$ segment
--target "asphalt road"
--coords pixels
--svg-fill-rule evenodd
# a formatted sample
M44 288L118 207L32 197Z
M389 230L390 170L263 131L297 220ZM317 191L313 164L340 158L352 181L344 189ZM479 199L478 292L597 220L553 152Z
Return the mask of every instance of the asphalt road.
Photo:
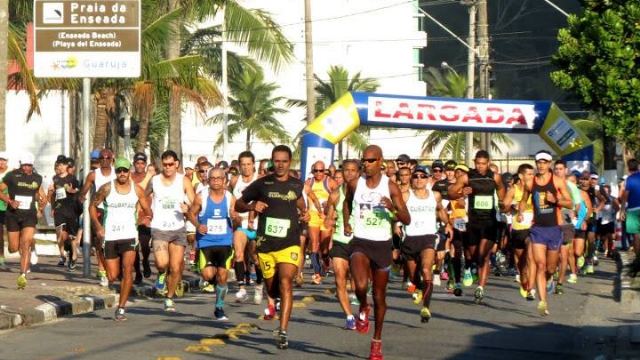
M279 323L259 320L263 306L227 302L226 311L230 321L218 322L213 316L215 295L194 292L177 301L177 313L164 313L161 299L136 299L128 305L128 322L113 322L114 308L58 321L54 323L0 333L0 359L184 359L343 359L368 358L373 326L368 336L341 329L345 324L342 311L330 290L332 286L326 282L322 285L296 289L294 309L289 331L290 350L277 350L271 333ZM614 296L615 264L609 260L603 260L593 276L579 278L577 285L565 284L565 295L550 295L550 316L542 318L536 311L537 302L528 302L519 296L517 284L509 277L492 277L485 291L484 304L473 304L473 288L466 288L462 297L455 297L444 292L444 287L435 288L431 309L434 317L426 324L420 322L419 307L415 306L406 292L401 291L399 282L391 282L387 302L389 307L383 333L383 353L386 359L593 359L600 355L611 356L615 350L616 325L640 320L624 313ZM313 296L315 301L303 302L303 297ZM234 300L233 286L227 300Z

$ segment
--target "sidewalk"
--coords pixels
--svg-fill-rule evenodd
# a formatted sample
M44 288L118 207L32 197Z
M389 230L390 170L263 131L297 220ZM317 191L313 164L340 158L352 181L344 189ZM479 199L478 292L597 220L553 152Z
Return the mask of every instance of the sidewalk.
M622 251L617 253L616 262L618 273L618 283L620 299L620 305L624 312L630 314L631 318L640 314L640 275L632 279L628 274L628 268L635 258L635 254L631 252ZM623 357L637 358L640 351L640 323L635 323L632 321L618 327L616 344L617 354Z
M117 291L118 281L115 289L101 287L95 275L97 271L97 264L94 257L91 266L91 278L83 278L83 259L79 257L76 270L70 273L68 267L57 267L59 258L55 256L39 256L38 264L33 266L27 277L28 284L25 290L17 290L16 280L19 275L19 259L13 255L6 259L5 265L0 266L0 330L29 325L55 320L60 317L86 313L117 305L119 298ZM142 284L134 287L131 296L144 297L150 297L155 296L155 290L153 286L156 276L155 272L149 279L144 279ZM183 278L186 292L198 287L199 278L186 270Z

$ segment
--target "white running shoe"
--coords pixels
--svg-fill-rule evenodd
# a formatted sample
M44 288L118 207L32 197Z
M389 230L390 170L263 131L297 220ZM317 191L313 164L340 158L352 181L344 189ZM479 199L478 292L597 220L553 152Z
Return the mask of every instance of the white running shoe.
M433 284L436 286L440 286L441 284L441 279L439 274L434 274L433 277Z
M104 287L108 287L109 286L109 282L107 277L105 276L101 276L100 279L100 286Z
M38 264L38 256L35 249L34 248L31 252L30 262L33 266L34 265Z
M261 284L255 286L254 303L254 304L259 305L262 303L263 297L263 284Z
M246 301L248 297L246 289L242 288L235 294L236 298L236 302L244 302Z

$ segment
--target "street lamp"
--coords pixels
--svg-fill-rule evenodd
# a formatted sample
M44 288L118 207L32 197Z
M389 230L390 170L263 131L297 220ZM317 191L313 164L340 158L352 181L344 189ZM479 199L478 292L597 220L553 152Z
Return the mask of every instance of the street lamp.
M444 69L451 71L459 78L459 75L455 69L448 65L449 64L445 61L442 61L441 64L441 68Z

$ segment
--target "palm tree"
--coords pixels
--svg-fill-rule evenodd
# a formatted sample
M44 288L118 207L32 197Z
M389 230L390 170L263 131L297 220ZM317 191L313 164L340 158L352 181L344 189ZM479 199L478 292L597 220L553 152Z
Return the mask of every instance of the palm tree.
M465 143L465 131L431 130L423 143L422 156L446 159L453 159L459 162L464 161L466 148ZM439 69L432 67L428 67L425 74L429 96L460 98L464 98L467 87L467 78L453 71L448 71L444 74ZM499 133L492 134L491 148L492 152L502 154L501 148L512 146L513 142L507 134ZM473 133L473 144L476 149L481 147L481 133ZM434 153L439 147L441 149L436 156Z
M231 96L229 106L232 111L228 116L229 121L228 132L230 139L245 131L245 150L250 150L252 141L254 137L262 141L270 142L275 146L277 142L282 143L290 141L290 137L277 116L283 114L288 110L278 106L279 103L284 102L285 98L273 95L279 87L274 83L265 83L263 71L248 71L230 82ZM219 113L207 121L216 124L223 122L223 114ZM219 147L224 139L221 133L215 145Z

